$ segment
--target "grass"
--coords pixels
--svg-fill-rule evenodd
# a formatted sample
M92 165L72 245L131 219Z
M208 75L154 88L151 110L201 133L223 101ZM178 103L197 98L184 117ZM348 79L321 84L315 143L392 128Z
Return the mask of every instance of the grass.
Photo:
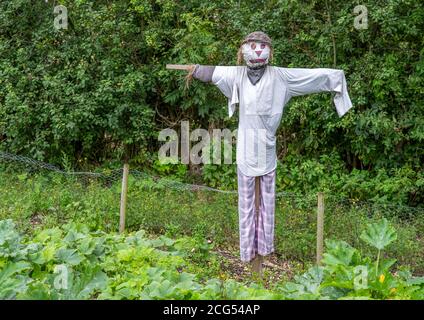
M143 229L155 234L164 234L170 237L178 237L188 235L194 238L208 240L219 254L213 270L216 276L220 269L226 270L226 277L236 277L249 273L246 267L238 262L238 228L237 195L218 193L210 191L190 191L180 187L173 188L147 179L136 179L131 177L129 184L128 204L126 225L128 231ZM88 225L91 230L117 231L119 222L120 182L105 187L101 182L93 180L88 183L82 184L74 179L52 173L34 174L0 171L0 219L12 218L17 224L20 230L30 235L36 230L62 225L70 221L76 221ZM424 228L424 216L417 214L407 217L399 217L383 209L370 206L326 200L325 207L325 238L344 240L359 249L362 254L376 255L359 240L359 236L367 223L379 220L383 216L388 218L395 227L398 234L398 240L385 252L385 256L397 259L399 265L407 265L415 275L424 275L424 240L422 236ZM305 270L315 262L316 207L316 195L305 195L301 197L283 196L277 198L275 236L276 252L269 260L268 274L269 284L276 279L284 279ZM199 265L203 263L201 257L197 257Z

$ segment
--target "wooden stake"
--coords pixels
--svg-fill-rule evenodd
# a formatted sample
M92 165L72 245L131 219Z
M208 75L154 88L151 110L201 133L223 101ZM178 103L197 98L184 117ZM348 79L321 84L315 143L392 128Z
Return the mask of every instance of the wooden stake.
M255 177L255 213L256 225L258 224L259 216L260 196L260 179L259 177ZM262 268L263 256L257 254L251 263L252 267L252 272L258 274L262 279Z
M191 69L193 65L189 65L173 64L167 64L166 67L166 69L177 70L183 70L190 71L190 69Z
M127 196L128 184L129 164L125 163L123 168L122 187L121 193L120 210L120 218L119 233L123 233L125 229L125 222L126 208Z
M317 250L316 254L317 264L320 266L323 253L323 245L324 223L324 195L321 191L318 194L318 198L317 219Z

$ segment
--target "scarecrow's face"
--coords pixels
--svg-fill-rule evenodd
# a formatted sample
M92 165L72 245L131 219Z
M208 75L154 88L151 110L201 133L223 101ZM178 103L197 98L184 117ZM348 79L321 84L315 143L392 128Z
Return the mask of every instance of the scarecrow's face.
M270 46L266 43L255 41L250 41L242 45L242 51L243 57L247 65L247 66L255 68L268 64L269 57L270 53Z

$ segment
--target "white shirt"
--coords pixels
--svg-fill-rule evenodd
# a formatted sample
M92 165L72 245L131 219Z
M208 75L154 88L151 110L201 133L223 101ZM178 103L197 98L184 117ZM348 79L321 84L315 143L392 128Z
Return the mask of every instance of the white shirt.
M353 106L348 94L345 76L342 70L322 68L309 69L305 68L287 68L267 66L262 78L253 86L248 78L246 66L216 66L212 76L212 81L228 99L228 107L229 117L233 115L237 104L239 104L239 123L237 133L237 165L243 174L250 176L262 176L272 171L277 167L276 146L276 132L281 120L284 107L292 97L312 93L327 91L335 92L334 102L340 118Z

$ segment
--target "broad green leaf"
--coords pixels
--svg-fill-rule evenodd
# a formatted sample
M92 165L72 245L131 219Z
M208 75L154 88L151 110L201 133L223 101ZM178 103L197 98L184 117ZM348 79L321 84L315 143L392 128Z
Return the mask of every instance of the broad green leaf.
M347 243L343 241L328 240L326 243L326 251L323 255L322 262L326 265L331 266L335 266L340 265L349 266L352 262L354 254L357 254L357 250L352 247Z
M76 265L80 264L84 257L78 254L77 250L73 249L59 248L61 249L57 250L55 255L57 259L65 264Z
M96 290L100 290L104 289L107 285L107 281L108 279L107 275L98 268L95 270L97 270L94 274L91 279L86 279L82 278L83 284L80 286L84 288L78 293L78 299L88 299L92 293Z
M0 272L0 299L11 299L15 298L16 294L20 293L25 291L27 283L32 280L26 275L18 275L23 271L27 270L31 268L30 264L26 262L20 261L21 262L7 264Z
M0 272L0 284L8 278L12 277L14 275L23 271L31 268L31 264L27 262L21 261L20 262L12 263L8 263Z
M298 275L294 277L295 282L289 282L285 284L283 290L290 298L297 299L317 299L320 294L320 285L323 280L324 275L322 267L317 266L310 268L307 272L302 275Z
M49 300L52 298L50 294L50 289L47 283L35 282L29 284L26 291L17 294L17 299L28 300Z
M360 238L372 246L380 250L384 249L384 248L397 239L397 235L394 227L389 225L388 221L385 218L380 221L376 223L368 224L365 230L361 234Z
M23 247L21 244L21 237L15 229L15 223L10 219L5 220L0 220L0 257L11 257L13 258L22 255L22 251Z

